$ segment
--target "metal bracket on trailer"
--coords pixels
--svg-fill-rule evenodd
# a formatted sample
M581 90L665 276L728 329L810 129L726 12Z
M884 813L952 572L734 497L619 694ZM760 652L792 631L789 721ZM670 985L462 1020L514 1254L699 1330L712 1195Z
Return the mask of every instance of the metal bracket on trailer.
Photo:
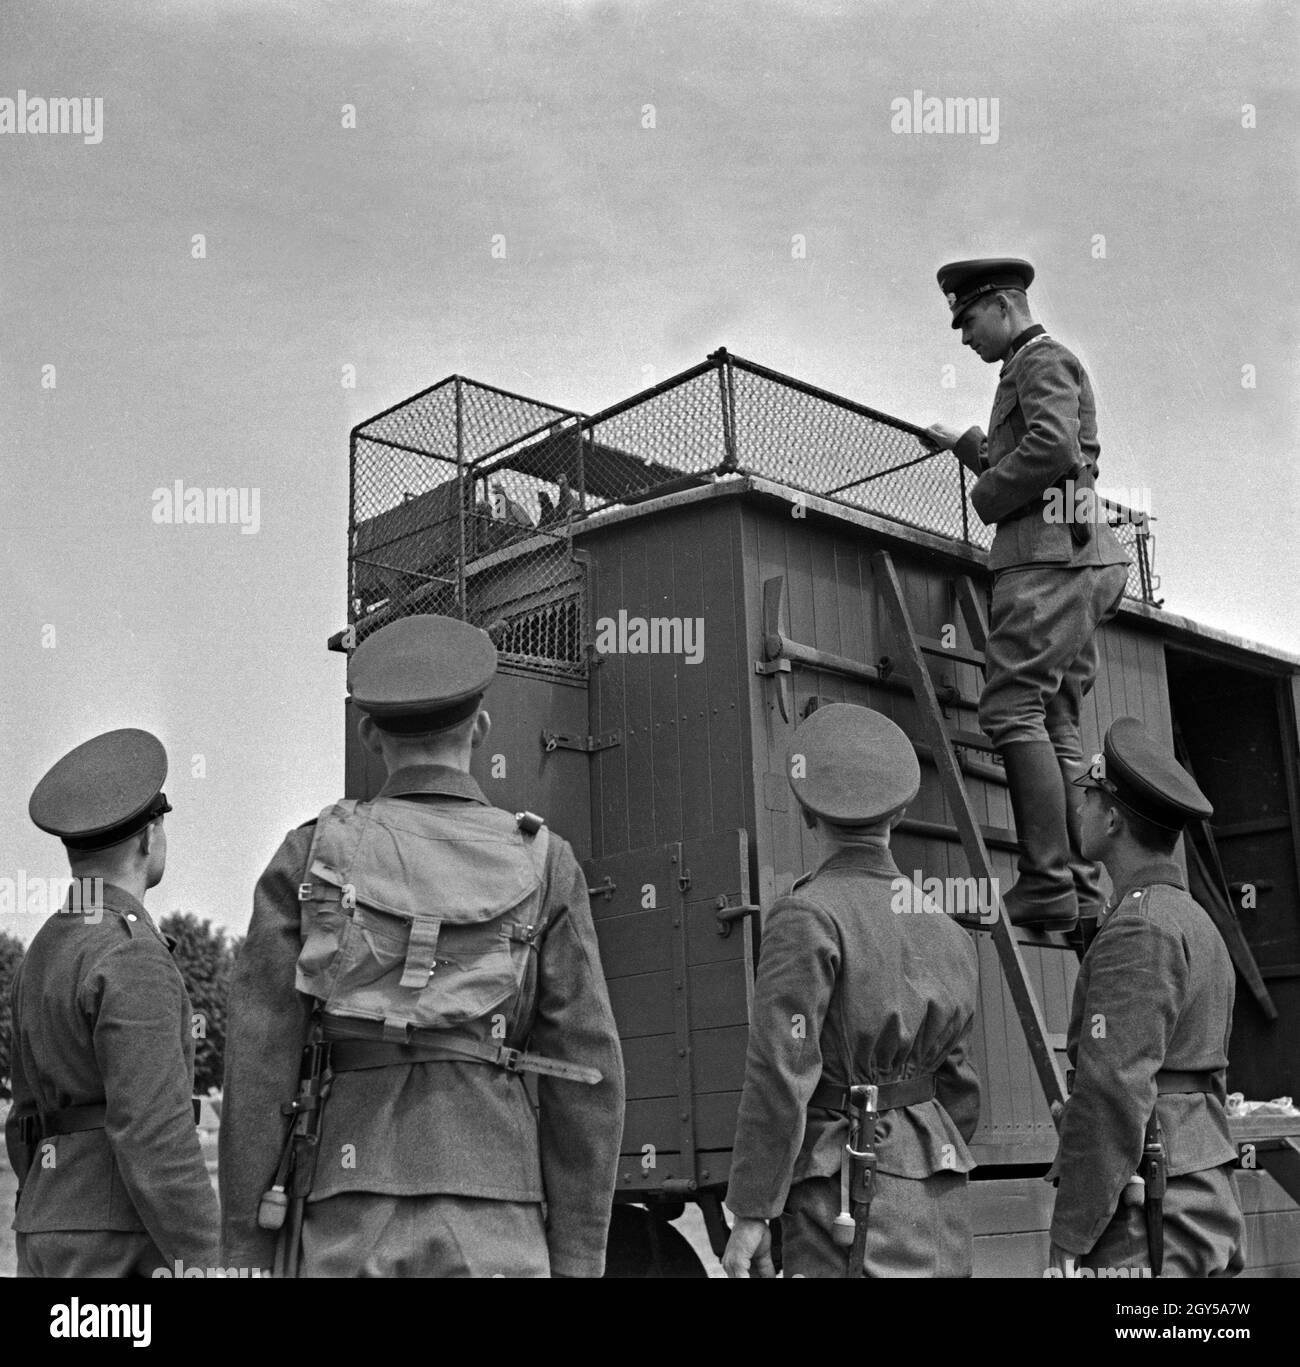
M615 730L597 735L582 736L558 733L543 729L541 733L541 743L544 751L550 753L557 749L567 749L590 753L621 745L621 731Z

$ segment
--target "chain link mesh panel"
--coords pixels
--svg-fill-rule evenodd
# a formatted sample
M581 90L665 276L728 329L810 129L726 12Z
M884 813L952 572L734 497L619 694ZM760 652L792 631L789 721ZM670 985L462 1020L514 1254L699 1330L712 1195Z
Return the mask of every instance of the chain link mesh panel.
M574 511L569 472L578 469L582 433L574 413L454 377L357 428L352 446L351 617L355 642L395 618L423 611L456 616L489 630L505 662L567 675L584 670L581 567L573 559L570 532Z
M983 526L971 513L963 525L961 465L948 454L938 454L911 429L880 414L754 370L739 361L733 365L738 459L744 469L809 493L819 495L932 532L963 540Z
M572 552L572 527L589 514L732 474L751 474L986 550L993 537L968 502L970 479L950 452L936 452L911 424L720 352L707 362L590 418L455 376L360 426L353 435L350 620L357 640L391 619L414 612L439 612L464 618L488 629L508 663L563 674L585 673L583 573ZM1132 559L1126 594L1153 602L1152 541L1146 521L1110 504L1110 522Z
M693 475L702 483L727 460L727 422L723 398L722 376L714 365L695 368L627 402L586 420L585 483L593 508L605 508L633 502Z

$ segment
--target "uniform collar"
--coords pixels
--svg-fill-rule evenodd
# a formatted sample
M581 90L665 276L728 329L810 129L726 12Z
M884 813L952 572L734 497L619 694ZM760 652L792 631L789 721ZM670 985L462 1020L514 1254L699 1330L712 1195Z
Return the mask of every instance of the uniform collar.
M93 909L100 907L126 914L130 913L152 923L145 907L134 895L119 886L107 881L102 881L100 898ZM70 889L63 905L63 912L73 915L81 914L79 909L73 907L74 893L75 889ZM93 900L93 893L87 890L83 895L82 908ZM94 882L88 878L82 883Z
M1105 915L1109 916L1128 897L1136 890L1155 884L1175 886L1186 891L1186 880L1180 866L1171 859L1156 858L1141 866L1122 888L1116 889L1109 900Z
M114 912L126 919L140 922L168 946L169 950L174 948L176 942L174 938L163 934L154 922L145 906L134 895L117 885L103 881L100 902L92 907L83 902L78 909L73 909L73 893L70 889L63 905L63 913L71 916L84 915L87 910ZM88 901L92 894L86 893Z
M384 798L417 795L437 795L457 797L489 805L475 779L468 773L448 766L433 764L405 766L390 775L377 796Z
M833 869L854 868L895 874L899 872L889 847L884 845L864 844L840 848L826 859L818 868L817 873Z
M1003 372L1019 352L1030 342L1039 337L1046 336L1046 328L1040 324L1033 324L1018 334L1012 340L1008 351L1003 361L1002 370Z
M1016 354L1027 343L1035 338L1047 334L1044 326L1040 324L1033 324L1012 339L1008 360Z

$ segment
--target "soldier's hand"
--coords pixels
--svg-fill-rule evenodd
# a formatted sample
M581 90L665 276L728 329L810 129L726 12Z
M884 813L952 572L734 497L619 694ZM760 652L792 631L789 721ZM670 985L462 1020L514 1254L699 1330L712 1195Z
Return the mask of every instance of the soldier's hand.
M1053 1242L1050 1246L1049 1259L1049 1269L1054 1275L1069 1278L1077 1278L1077 1255L1069 1253Z
M765 1220L737 1216L731 1232L722 1262L727 1278L774 1278L776 1274L771 1255L771 1233Z
M926 431L931 440L939 450L952 450L963 433L942 423L936 423L929 426Z

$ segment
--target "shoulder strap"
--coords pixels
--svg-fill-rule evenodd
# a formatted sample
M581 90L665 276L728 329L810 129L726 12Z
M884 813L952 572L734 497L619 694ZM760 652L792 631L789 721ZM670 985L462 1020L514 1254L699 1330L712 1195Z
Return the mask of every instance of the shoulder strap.
M331 823L336 812L340 811L346 816L351 816L361 804L360 800L344 798L332 803L321 809L312 826L312 837L304 872L304 876L309 873L316 857L321 838Z
M538 966L539 944L549 922L549 898L550 888L547 868L549 855L549 830L542 818L528 812L516 813L516 822L527 844L539 878L541 889L537 921L530 939L532 951L529 956L514 1026L508 1041L511 1047L518 1048L526 1041L532 1029L538 992Z

